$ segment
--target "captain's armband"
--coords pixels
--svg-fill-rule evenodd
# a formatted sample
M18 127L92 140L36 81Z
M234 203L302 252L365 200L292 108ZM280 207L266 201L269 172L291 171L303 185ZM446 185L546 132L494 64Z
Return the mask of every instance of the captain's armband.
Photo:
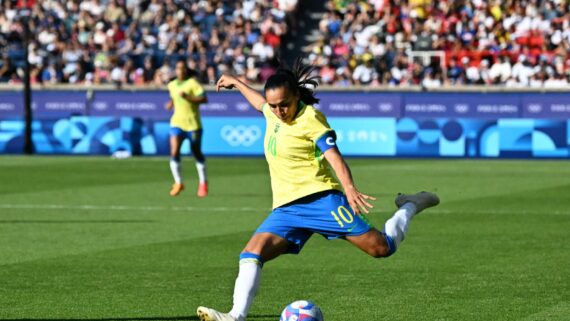
M337 147L336 142L336 133L332 130L328 131L316 140L316 145L320 150L323 154L329 149L331 148L335 148Z

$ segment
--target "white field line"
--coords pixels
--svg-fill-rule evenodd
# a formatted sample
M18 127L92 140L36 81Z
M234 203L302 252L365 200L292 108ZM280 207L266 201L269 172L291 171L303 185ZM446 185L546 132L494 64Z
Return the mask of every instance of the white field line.
M177 207L155 206L139 206L117 205L69 205L47 204L0 204L0 209L19 209L42 210L74 210L79 211L86 210L109 211L146 211L153 212L157 211L162 212L174 211L179 212L193 211L214 212L265 212L269 213L272 209L266 208L240 207ZM451 214L462 215L475 214L480 215L484 214L493 215L504 215L508 214L527 215L570 215L570 211L547 211L510 210L484 209L475 210L473 209L448 210L444 209L429 209L428 212L432 214Z

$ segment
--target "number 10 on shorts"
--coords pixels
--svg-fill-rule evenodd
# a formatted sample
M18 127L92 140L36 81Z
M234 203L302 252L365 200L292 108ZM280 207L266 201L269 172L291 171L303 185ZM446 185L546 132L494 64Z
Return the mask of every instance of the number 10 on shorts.
M354 218L351 212L345 207L341 205L342 206L339 206L336 212L331 210L331 214L337 222L341 228L344 228L344 223L349 224L353 222Z

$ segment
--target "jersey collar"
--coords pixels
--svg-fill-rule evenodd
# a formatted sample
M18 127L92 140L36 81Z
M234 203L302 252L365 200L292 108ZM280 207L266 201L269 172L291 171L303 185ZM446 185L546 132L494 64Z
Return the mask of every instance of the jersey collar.
M306 104L300 100L299 99L298 107L296 112L293 118L293 120L297 119L297 118L305 108L306 106Z

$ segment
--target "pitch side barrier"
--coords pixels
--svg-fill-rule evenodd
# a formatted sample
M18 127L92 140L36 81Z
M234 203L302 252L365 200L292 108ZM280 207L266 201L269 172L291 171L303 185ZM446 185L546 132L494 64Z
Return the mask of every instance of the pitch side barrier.
M338 137L338 144L344 155L355 156L408 157L553 158L570 159L570 91L521 91L487 90L469 91L408 91L320 90L316 96L322 100L318 106L327 116ZM169 98L165 89L155 90L70 89L57 90L37 89L33 91L33 138L36 154L84 154L107 155L122 151L136 155L168 155L169 113L163 108ZM208 103L201 106L204 128L203 151L209 155L263 155L264 120L236 91L216 92L208 88ZM22 153L24 140L23 97L21 90L0 90L0 153ZM185 144L182 151L189 154L189 146Z

